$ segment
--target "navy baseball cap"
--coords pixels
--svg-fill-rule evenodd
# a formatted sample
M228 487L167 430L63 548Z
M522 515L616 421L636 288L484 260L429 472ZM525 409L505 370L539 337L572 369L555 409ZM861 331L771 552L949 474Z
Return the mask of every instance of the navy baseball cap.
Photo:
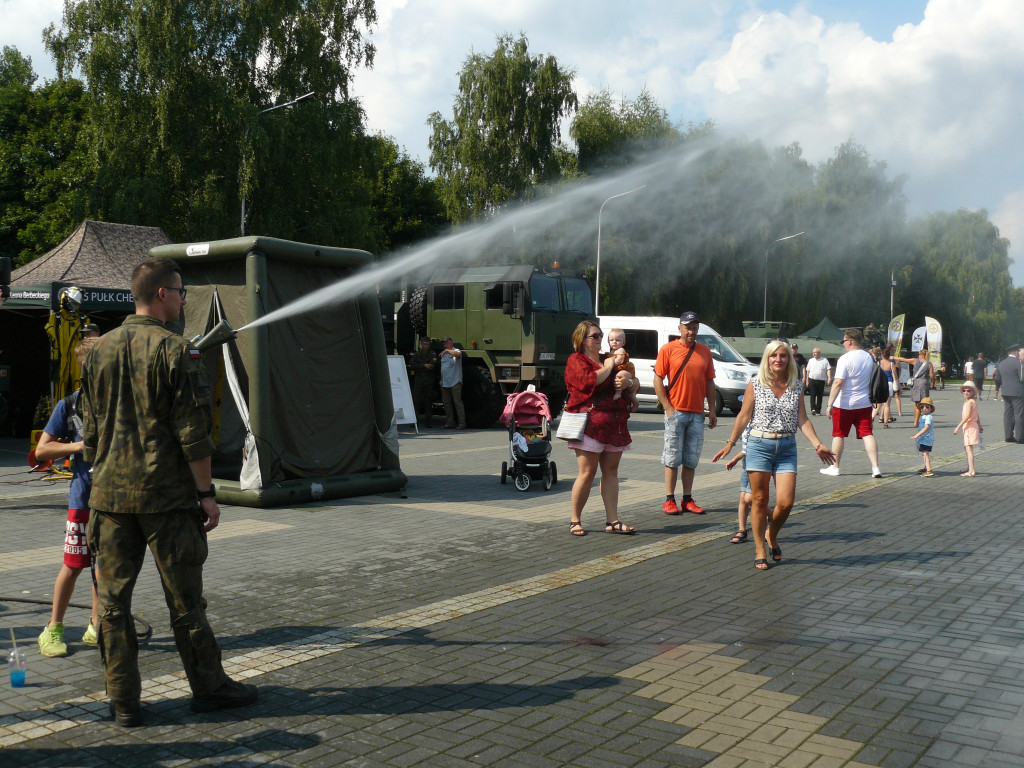
M685 311L681 316L679 322L680 325L684 325L695 322L699 322L699 318L696 312L692 311Z

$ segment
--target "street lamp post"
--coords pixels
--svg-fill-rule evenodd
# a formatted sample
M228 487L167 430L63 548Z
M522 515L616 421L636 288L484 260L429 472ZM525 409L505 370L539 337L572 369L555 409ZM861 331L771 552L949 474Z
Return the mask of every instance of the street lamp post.
M241 220L240 227L241 235L245 236L246 220L246 197L245 188L246 166L246 155L243 150L241 166ZM257 118L262 114L279 109L289 108L314 96L316 92L309 92L288 102L280 104L261 110L255 114ZM252 126L251 122L246 128L243 140L243 147L247 142Z
M601 221L604 205L611 200L628 195L646 187L648 185L642 185L638 187L625 192L614 195L604 200L599 210L599 214L597 244L597 253L595 285L594 312L595 316L599 316L599 291L600 269L601 226Z
M891 270L890 287L890 323L894 315L894 289L896 285L894 274L894 266Z
M767 270L768 258L769 253L772 247L778 243L796 238L805 234L802 230L801 232L780 238L770 243L766 249L764 260L764 295L763 322L767 320L767 296L768 274Z

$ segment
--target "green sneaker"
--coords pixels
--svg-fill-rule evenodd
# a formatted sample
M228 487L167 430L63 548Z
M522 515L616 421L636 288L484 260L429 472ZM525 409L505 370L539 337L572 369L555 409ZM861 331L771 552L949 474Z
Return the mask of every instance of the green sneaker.
M63 657L67 655L67 647L63 640L64 627L62 623L57 623L52 626L47 626L38 638L38 642L41 655L48 657Z
M98 645L99 637L97 628L90 622L83 635L82 639L82 643L92 646Z

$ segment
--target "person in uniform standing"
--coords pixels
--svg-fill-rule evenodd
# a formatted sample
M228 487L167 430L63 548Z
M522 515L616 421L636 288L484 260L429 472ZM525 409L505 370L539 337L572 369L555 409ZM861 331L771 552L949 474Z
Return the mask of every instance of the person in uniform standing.
M211 390L199 351L167 326L180 318L186 297L178 265L168 258L153 258L138 264L132 275L132 291L137 310L121 326L100 338L86 359L79 402L83 418L83 457L94 469L87 542L93 555L100 609L99 640L111 713L118 724L129 728L143 724L137 638L131 608L133 591L148 545L158 569L170 614L174 638L193 694L191 709L197 713L252 704L259 696L256 687L231 680L223 669L219 644L208 621L202 586L203 566L208 554L207 533L217 526L221 516L211 479L212 427Z
M424 336L420 340L420 348L413 353L410 363L414 376L413 381L413 398L414 406L417 416L426 428L431 426L432 414L438 370L440 363L438 355L431 348L431 342L429 337Z

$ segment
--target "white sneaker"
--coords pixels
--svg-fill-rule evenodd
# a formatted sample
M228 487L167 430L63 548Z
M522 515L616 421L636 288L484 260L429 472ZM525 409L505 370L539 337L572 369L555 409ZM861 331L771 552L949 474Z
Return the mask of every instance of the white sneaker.
M880 468L874 467L872 470L872 478L879 479L883 477Z
M839 467L835 465L831 465L831 466L819 469L819 471L821 474L835 477L840 475Z

